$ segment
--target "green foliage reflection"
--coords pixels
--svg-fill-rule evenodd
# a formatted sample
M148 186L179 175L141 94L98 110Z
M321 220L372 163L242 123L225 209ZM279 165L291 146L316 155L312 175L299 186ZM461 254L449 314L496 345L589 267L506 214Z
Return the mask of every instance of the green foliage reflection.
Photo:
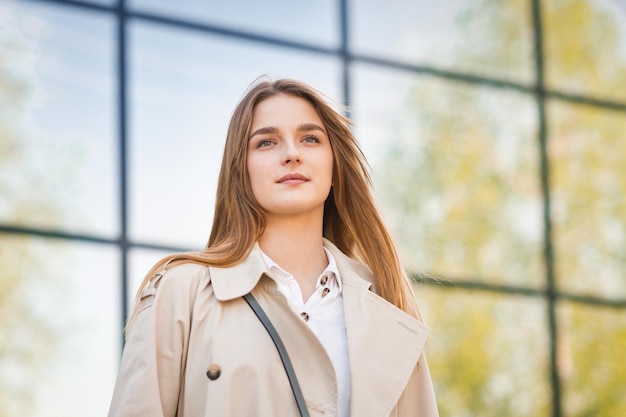
M440 276L540 288L546 285L542 254L543 237L536 96L452 82L416 78L381 166L386 175L375 178L387 211L391 213L408 268ZM416 287L433 332L429 357L443 416L546 416L551 414L550 403L548 326L544 303L517 296L490 297L467 292ZM626 118L623 112L552 101L548 102L548 140L557 281L560 290L611 298L626 298L626 172L622 163L626 150ZM569 92L624 99L626 95L626 24L604 3L588 0L549 0L541 3L544 23L546 73L549 86ZM626 369L618 358L626 348L624 312L606 313L596 308L570 307L560 317L557 344L561 362L557 364L563 385L563 409L568 417L626 415ZM529 61L521 55L532 52L532 26L519 25L519 13L530 16L530 2L518 0L507 2L486 0L474 3L459 19L462 37L456 59L465 65L472 62L512 69ZM524 72L511 70L511 80Z

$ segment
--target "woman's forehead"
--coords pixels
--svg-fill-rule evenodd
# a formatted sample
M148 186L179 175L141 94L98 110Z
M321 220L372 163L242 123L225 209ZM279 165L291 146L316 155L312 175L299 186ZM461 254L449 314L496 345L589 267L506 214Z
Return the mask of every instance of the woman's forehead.
M285 94L280 94L268 98L257 104L254 109L251 126L251 132L261 127L294 128L301 125L308 124L317 124L324 127L323 121L314 106L307 100L297 96Z

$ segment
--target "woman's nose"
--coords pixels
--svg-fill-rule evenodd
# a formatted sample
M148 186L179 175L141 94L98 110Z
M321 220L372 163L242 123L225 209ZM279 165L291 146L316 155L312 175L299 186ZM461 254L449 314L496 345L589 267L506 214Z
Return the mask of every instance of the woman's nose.
M289 164L295 162L300 163L301 159L300 155L296 146L294 143L286 143L285 149L285 153L283 157L283 164Z

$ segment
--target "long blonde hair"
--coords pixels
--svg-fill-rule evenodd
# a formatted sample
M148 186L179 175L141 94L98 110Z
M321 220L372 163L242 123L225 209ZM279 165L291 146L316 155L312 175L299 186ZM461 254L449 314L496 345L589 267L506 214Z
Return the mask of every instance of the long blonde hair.
M313 105L325 125L333 153L333 186L325 203L322 234L348 256L358 260L368 266L373 273L378 293L392 304L415 317L420 317L410 283L401 265L390 235L383 222L374 202L371 191L371 179L365 157L350 128L351 122L328 103L322 94L304 83L289 79L280 79L273 82L265 80L259 81L249 89L234 111L229 125L218 183L213 224L209 240L204 251L172 254L156 263L143 280L136 298L136 305L143 290L148 286L153 275L164 268L187 262L193 262L209 266L227 267L235 265L245 259L265 229L264 211L253 196L247 169L247 150L253 114L257 104L271 97L282 94L303 98ZM135 316L134 311L129 321Z

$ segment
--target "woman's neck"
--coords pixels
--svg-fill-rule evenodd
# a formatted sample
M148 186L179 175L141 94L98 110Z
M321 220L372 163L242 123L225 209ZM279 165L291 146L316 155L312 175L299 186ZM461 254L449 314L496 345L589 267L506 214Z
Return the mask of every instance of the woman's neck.
M284 218L280 219L268 219L264 233L259 240L259 244L264 253L285 270L293 275L302 290L303 300L307 300L314 291L317 279L327 266L328 262L323 246L322 233L322 222L313 221L295 218Z

